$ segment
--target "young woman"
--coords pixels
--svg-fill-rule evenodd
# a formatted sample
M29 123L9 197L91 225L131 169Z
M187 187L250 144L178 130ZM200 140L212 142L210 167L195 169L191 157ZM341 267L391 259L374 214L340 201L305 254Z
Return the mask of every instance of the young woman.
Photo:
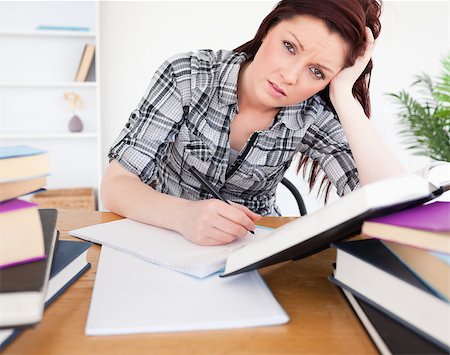
M245 235L262 215L278 215L275 199L275 189L296 154L301 154L303 165L309 159L315 168L309 182L317 180L317 166L336 188L339 195L343 195L364 184L403 172L401 165L384 144L368 119L370 108L368 89L372 64L370 59L376 37L380 31L380 3L374 0L282 0L263 21L254 39L231 51L217 51L203 50L176 55L163 63L156 73L147 92L109 152L110 163L102 183L102 198L107 209L129 218L178 231L194 243L205 245L225 244ZM194 166L231 204L213 198L188 170Z

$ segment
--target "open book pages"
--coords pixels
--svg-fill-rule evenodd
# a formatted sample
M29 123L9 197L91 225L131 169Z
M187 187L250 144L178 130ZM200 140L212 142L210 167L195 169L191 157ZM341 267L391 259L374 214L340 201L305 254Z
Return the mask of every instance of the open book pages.
M272 294L268 287L256 271L230 279L222 279L216 274L204 279L200 279L161 267L107 247L102 247L86 328L86 335L108 335L156 332L166 332L253 327L286 323L289 318Z
M167 268L201 278L217 272L224 268L226 259L230 252L255 241L270 233L271 229L257 226L254 236L248 232L247 236L227 245L215 246L203 246L197 245L187 240L180 234L176 232L127 219L120 220L96 225L70 231L70 235L115 249Z
M269 265L277 262L304 257L327 247L333 242L355 234L359 232L362 221L369 216L391 212L393 206L404 205L421 199L425 201L433 198L431 188L427 180L416 174L403 174L394 177L366 185L333 202L321 209L291 222L277 229L264 239L235 251L230 254L227 260L224 276L253 265L257 267Z
M445 186L450 189L450 163L446 162L434 162L434 163L418 171L417 173L422 176L436 187Z

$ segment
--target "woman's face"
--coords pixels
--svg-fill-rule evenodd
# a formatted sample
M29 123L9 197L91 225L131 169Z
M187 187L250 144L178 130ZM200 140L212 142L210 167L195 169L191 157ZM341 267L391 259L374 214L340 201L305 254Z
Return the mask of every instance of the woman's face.
M287 20L282 21L269 30L253 60L248 66L244 75L247 79L247 93L253 104L263 109L275 108L293 105L303 101L325 88L331 80L344 66L349 48L348 44L336 33L331 33L321 19L306 15L299 15Z

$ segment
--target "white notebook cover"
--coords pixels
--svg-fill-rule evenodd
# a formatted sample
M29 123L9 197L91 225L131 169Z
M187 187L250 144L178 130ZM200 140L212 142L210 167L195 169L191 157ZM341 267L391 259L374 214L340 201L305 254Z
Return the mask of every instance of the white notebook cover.
M197 245L187 240L179 233L166 229L138 222L128 219L123 219L115 221L91 226L69 231L70 235L115 249L153 263L194 276L202 278L219 271L225 267L226 260L231 251L235 250L247 244L258 240L271 233L273 229L257 226L254 236L248 233L246 237L241 238L230 244L217 246L203 246Z
M110 248L103 246L101 253L85 331L88 336L202 330L240 328L284 324L290 319L273 296L270 290L257 272L253 271L229 278L224 279L215 274L207 278L200 279L164 268Z

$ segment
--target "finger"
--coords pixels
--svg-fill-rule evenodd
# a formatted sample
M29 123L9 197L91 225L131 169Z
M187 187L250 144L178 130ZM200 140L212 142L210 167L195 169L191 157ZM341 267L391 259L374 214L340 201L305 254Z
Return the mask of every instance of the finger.
M215 222L215 223L214 227L232 236L241 238L246 236L248 234L248 230L241 225L236 223L235 223L229 219L223 217L219 217Z
M237 239L236 237L221 230L217 228L214 227L209 230L208 235L208 239L205 241L210 244L204 244L207 245L221 245L228 244L236 240Z
M368 27L366 25L365 30L366 40L367 44L373 44L375 41L372 30Z
M232 205L238 208L245 213L246 213L246 215L254 221L257 221L261 219L262 217L261 215L254 212L245 206L235 203L232 202Z
M363 69L367 66L367 65L371 58L373 51L374 47L374 43L375 43L373 34L370 28L366 26L365 28L366 40L364 51L355 61L354 67L359 67Z
M252 219L244 212L238 207L234 205L228 205L228 204L222 208L218 211L219 215L228 219L235 223L236 223L242 226L246 229L249 230L254 230L255 226L255 225Z
M370 57L372 53L375 46L376 42L374 38L373 33L370 28L366 26L365 31L366 37L366 41L365 50L363 56L364 57Z

